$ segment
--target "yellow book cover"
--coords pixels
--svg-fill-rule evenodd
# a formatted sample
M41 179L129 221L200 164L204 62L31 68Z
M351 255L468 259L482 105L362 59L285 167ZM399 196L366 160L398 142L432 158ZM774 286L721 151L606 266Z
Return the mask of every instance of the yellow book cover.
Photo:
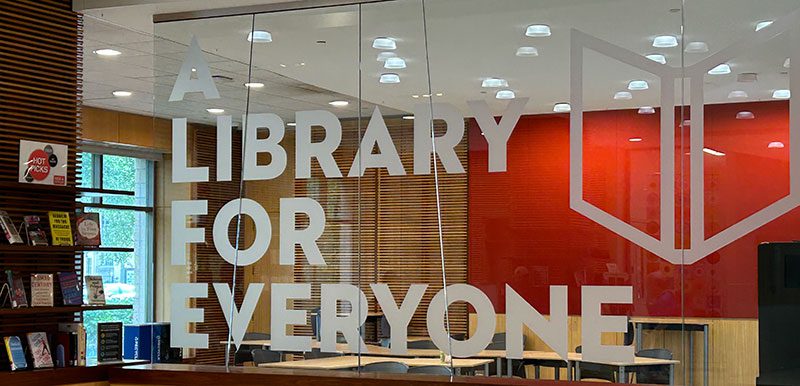
M57 246L73 246L73 236L68 212L56 211L50 211L48 213L50 224L50 231L52 238L52 245Z

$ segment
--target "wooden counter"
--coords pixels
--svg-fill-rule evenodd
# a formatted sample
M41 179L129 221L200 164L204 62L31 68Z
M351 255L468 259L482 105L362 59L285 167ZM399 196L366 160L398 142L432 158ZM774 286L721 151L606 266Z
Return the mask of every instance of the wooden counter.
M194 386L203 385L226 386L237 386L253 384L287 385L298 386L385 386L433 386L456 385L486 386L505 385L548 386L593 385L592 383L489 377L455 377L451 379L445 376L373 373L358 373L350 371L327 371L274 369L250 367L231 367L228 371L221 366L179 365L155 364L153 365L140 365L109 369L110 385L115 386L144 385L177 386L181 385Z

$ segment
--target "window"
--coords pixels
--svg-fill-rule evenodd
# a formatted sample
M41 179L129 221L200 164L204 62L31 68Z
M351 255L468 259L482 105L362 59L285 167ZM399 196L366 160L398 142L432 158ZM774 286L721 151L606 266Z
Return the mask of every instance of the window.
M154 162L146 159L104 154L83 153L80 166L81 186L84 193L80 200L85 211L100 213L101 225L101 251L87 251L84 255L84 275L102 275L107 304L131 304L133 309L92 311L84 313L84 323L87 330L87 357L92 358L96 356L96 326L98 322L119 321L126 324L152 321L153 233Z

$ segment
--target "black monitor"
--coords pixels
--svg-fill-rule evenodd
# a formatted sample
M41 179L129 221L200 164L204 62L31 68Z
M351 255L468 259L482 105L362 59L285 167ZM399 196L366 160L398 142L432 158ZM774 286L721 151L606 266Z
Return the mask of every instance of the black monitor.
M759 331L759 375L757 385L797 385L800 379L800 242L771 242L761 244L758 249Z

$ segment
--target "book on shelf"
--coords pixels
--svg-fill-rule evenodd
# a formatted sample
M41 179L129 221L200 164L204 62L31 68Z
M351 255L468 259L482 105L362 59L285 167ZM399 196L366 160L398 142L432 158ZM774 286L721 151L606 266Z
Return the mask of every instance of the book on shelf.
M170 348L170 324L165 322L151 323L128 325L124 325L124 346L123 353L125 359L141 359L148 360L152 363L182 363L182 348Z
M28 347L33 361L33 368L49 368L54 366L52 354L49 344L47 334L43 332L35 332L27 334Z
M105 299L102 276L96 275L86 275L85 278L85 283L87 291L89 305L106 305Z
M123 326L121 322L97 323L97 358L98 362L105 362L122 361L122 344Z
M55 364L56 367L61 367L76 366L75 359L75 354L72 353L73 348L77 346L77 335L67 332L59 332L56 334L55 345L56 357Z
M76 272L59 272L58 277L64 305L82 305L83 301L83 296L81 283Z
M50 230L52 241L52 245L57 246L73 246L73 236L68 212L58 211L50 211L48 214L50 225Z
M0 210L0 225L7 241L11 244L22 244L23 241L17 229L14 224L9 215L6 211Z
M21 340L18 336L5 336L3 339L7 355L10 365L12 371L25 369L28 367Z
M84 246L99 246L101 242L100 214L93 212L81 212L76 215L76 244Z
M59 344L63 344L63 340L67 338L68 334L69 344L69 351L65 354L67 365L78 366L86 366L86 332L82 323L60 323L58 327L59 333ZM66 352L67 347L65 347Z
M26 293L24 286L23 280L18 274L14 274L11 270L5 270L6 275L8 284L9 283L11 291L11 304L12 308L16 308L27 307L28 305Z
M42 226L40 216L30 215L28 216L24 216L23 221L23 230L29 246L47 246L48 242L46 234Z
M53 307L54 303L53 299L54 295L53 286L53 274L31 274L31 307Z

